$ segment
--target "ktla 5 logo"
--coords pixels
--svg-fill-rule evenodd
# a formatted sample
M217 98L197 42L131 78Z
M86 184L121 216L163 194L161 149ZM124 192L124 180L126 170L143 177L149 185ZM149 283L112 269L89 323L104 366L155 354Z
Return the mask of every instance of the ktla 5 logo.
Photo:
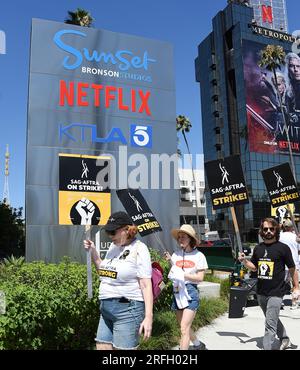
M70 123L72 124L65 125L59 124L59 136L60 142L66 139L69 141L86 143L84 142L90 141L93 143L110 143L115 142L119 143L123 145L128 145L128 142L121 129L116 127L112 127L110 131L106 137L98 137L97 130L97 126L92 124ZM152 126L138 125L132 124L134 125L130 125L130 138L129 142L132 147L152 148Z
M152 148L152 128L151 126L131 125L131 146L135 147L139 147Z

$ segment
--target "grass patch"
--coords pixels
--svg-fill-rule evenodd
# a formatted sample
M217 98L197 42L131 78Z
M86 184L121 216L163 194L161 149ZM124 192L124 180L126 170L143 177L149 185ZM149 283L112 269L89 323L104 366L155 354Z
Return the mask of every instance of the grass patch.
M180 330L176 319L175 312L169 310L165 311L155 312L154 317L152 337L146 342L142 341L140 348L142 350L166 350L171 349L179 343L180 337ZM195 331L204 326L208 325L215 319L226 312L228 309L228 300L225 298L207 299L203 298L193 323L193 328Z
M180 331L175 314L164 301L164 309L160 309L159 311L154 310L154 317L152 337L146 342L142 341L140 347L141 350L169 350L178 345L180 338ZM228 301L230 286L229 279L223 280L208 273L205 277L205 281L208 281L216 283L220 283L220 298L201 299L200 307L193 322L193 328L195 331L211 323L215 319L225 313L228 309L229 305ZM171 306L171 299L169 299L172 293L166 296L165 302L168 297L169 304Z

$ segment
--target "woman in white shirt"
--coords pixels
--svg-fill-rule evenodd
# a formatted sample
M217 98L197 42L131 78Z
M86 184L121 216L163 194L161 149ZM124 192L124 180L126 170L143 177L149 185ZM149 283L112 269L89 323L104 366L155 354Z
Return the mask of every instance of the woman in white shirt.
M152 271L150 254L146 245L135 238L137 231L137 227L133 225L130 217L124 212L116 212L111 215L104 229L112 241L111 245L104 260L101 260L92 241L88 240L84 240L84 246L86 250L91 249L92 259L98 271L101 282L99 290L100 308L101 314L96 339L96 343L97 349L102 350L122 349L125 350L135 349L138 347L139 337L144 331L144 339L148 339L151 335L153 316L153 300L151 279Z
M171 309L176 311L176 317L179 324L181 332L180 349L185 350L189 349L190 340L192 340L195 347L201 346L194 334L191 327L200 303L200 299L197 285L204 279L205 271L208 267L205 256L195 248L198 243L195 231L191 225L183 225L178 229L173 229L171 233L178 243L179 247L171 256L167 251L164 257L171 262L172 266L169 277L173 282L173 300Z

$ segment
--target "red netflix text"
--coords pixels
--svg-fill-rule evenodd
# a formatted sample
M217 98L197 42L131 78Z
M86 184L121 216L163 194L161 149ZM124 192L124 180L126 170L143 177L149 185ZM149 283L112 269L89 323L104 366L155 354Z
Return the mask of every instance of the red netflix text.
M117 104L119 110L142 113L145 112L148 116L152 115L149 105L149 101L151 93L148 91L130 89L130 96L125 99L122 87L106 86L99 84L92 84L80 82L67 82L63 80L60 80L59 93L59 106L82 106L87 107L89 106L109 108L114 104ZM91 90L94 94L90 94Z
M289 145L288 141L279 141L278 144L280 149L289 149ZM291 149L294 151L300 151L299 143L293 142L291 142Z

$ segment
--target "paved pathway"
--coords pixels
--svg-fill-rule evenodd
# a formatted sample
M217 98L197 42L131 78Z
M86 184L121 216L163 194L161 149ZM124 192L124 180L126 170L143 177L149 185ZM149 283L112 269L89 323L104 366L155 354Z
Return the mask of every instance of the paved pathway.
M200 340L205 343L208 350L258 350L262 349L262 341L264 333L264 316L259 306L247 307L245 310L244 317L237 319L229 319L227 313L215 320L212 324L198 330L197 335ZM293 345L287 349L300 349L300 308L291 311L290 306L285 306L284 310L280 311L280 318L284 325ZM279 341L277 341L275 349L279 349ZM286 304L290 304L290 300L285 300Z

